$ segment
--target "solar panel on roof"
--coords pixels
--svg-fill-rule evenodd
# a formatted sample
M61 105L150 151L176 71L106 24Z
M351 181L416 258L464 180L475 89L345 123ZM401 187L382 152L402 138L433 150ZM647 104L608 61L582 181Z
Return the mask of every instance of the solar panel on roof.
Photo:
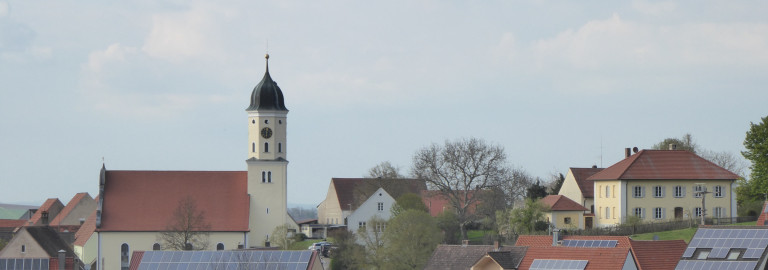
M562 242L562 246L571 247L616 247L616 246L618 242L617 240L563 240Z
M687 270L716 269L727 269L731 270L748 269L754 269L757 264L757 261L714 261L692 260L680 260L675 269L678 270Z
M533 270L546 269L576 270L583 270L586 266L588 262L587 260L561 260L539 259L534 259L533 263L529 269Z
M244 268L249 269L306 269L313 251L249 251L146 251L138 268L141 270L167 270L190 269L194 270L199 269L231 269L235 270Z

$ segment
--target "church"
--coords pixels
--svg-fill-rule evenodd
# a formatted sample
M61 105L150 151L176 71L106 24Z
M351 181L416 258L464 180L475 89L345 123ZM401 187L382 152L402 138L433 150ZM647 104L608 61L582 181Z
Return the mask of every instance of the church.
M105 165L100 171L98 205L95 215L89 222L94 223L93 234L83 236L86 240L82 247L82 253L90 253L94 262L84 261L85 264L97 263L99 269L128 269L133 251L142 250L165 250L170 249L160 237L161 232L169 231L175 221L174 214L191 202L202 217L203 229L192 229L203 231L208 235L207 242L188 243L188 249L205 250L225 250L269 246L270 235L276 227L286 224L295 229L299 228L287 212L287 112L282 91L270 76L268 62L270 55L266 55L266 70L262 79L251 92L250 105L246 108L248 130L246 171L165 171L107 170Z

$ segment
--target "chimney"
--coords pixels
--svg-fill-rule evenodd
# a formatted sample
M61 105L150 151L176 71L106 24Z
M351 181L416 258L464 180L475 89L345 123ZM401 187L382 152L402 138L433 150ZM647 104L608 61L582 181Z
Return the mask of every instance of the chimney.
M629 148L625 148L625 158L627 158L631 156L631 149Z
M58 253L58 270L65 270L65 263L66 251L64 250L59 250Z
M494 241L494 249L492 250L497 251L501 250L500 249L500 246L499 241Z
M669 144L669 150L676 150L676 144Z
M41 219L42 225L48 225L49 220L49 216L47 211L42 211L41 214Z
M85 218L79 218L79 224L82 226L84 224L85 220Z
M462 246L465 247L469 245L469 240L462 240Z
M560 238L559 234L560 230L556 228L552 230L552 240L553 238L552 246L558 246L559 236ZM629 149L628 147L627 149Z

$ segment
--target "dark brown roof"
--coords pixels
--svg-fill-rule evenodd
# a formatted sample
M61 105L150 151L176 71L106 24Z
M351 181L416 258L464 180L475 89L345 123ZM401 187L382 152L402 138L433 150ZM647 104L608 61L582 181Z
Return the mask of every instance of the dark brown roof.
M0 231L13 231L17 228L22 226L26 224L27 220L13 219L0 219Z
M249 197L247 193L247 171L106 171L106 181L104 191L100 231L164 231L170 223L172 216L180 201L189 197L194 198L198 210L204 212L206 222L210 224L210 231L249 231Z
M739 178L739 176L715 164L688 151L682 150L641 150L641 151L595 174L588 178L590 180L678 180L682 179L687 180L734 180Z
M495 251L493 252L488 252L487 255L493 259L496 263L504 269L516 269L522 260L525 254L524 252L499 251Z
M639 265L639 270L663 270L667 269L671 270L675 268L678 262L682 256L687 246L684 240L674 240L642 241L631 240L630 241L635 258Z
M425 270L446 270L459 269L463 270L470 269L477 261L490 252L494 252L494 246L490 245L438 245L426 265ZM498 251L511 252L511 257L516 258L522 258L526 252L527 247L501 246Z
M570 169L577 184L581 191L584 198L594 198L594 185L593 180L588 180L589 177L603 170L605 168L570 168Z
M539 200L544 204L550 207L550 210L555 211L588 211L588 209L563 195L549 195Z
M85 193L77 193L59 213L50 223L51 226L55 226L60 225L60 222L70 214L72 210L74 210L77 205L84 199L93 200L87 192Z
M355 209L366 200L379 188L381 187L395 199L406 193L411 193L420 194L421 190L426 190L426 181L418 179L393 179L371 178L332 178L332 184L335 188L340 207L344 210L348 210L348 205L352 204L352 209Z
M27 231L31 236L45 251L50 257L57 257L59 250L66 250L66 257L70 257L74 256L73 250L65 240L61 238L59 234L52 228L48 226L27 226L22 229Z

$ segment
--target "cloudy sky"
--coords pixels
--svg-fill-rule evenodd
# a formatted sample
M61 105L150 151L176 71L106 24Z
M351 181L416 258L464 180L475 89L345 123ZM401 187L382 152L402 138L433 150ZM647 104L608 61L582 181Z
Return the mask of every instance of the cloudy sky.
M331 177L359 177L378 162L389 161L407 171L414 152L424 146L458 138L477 137L505 147L510 163L542 178L570 167L609 166L623 158L623 147L648 148L665 138L691 133L702 148L739 153L749 123L768 115L768 1L234 1L0 1L0 203L38 204L48 197L60 197L65 203L77 192L96 194L98 174L103 159L110 170L245 170L248 147L246 111L250 93L264 74L264 52L270 52L270 73L283 90L288 109L289 202L315 205L323 200Z

